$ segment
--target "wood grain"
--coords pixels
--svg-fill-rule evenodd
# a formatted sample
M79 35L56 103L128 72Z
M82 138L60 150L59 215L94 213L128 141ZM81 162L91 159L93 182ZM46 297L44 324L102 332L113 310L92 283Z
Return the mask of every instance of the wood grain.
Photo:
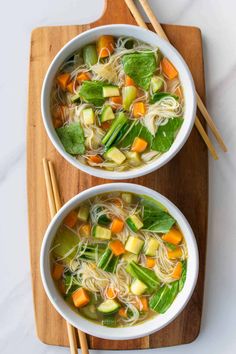
M37 336L45 343L55 345L68 346L66 323L56 312L47 298L42 286L39 269L39 258L41 242L45 231L50 220L50 215L47 201L42 162L42 158L46 157L54 163L58 181L61 198L63 203L82 190L108 181L86 175L68 164L56 151L47 137L42 122L40 108L40 97L43 78L52 59L65 43L79 33L102 24L121 23L135 24L134 20L127 9L123 1L116 1L116 11L112 11L112 0L108 0L106 9L101 17L97 22L87 25L78 26L48 27L37 28L32 32L30 57L27 135L27 175L30 253L35 316ZM172 323L162 330L148 337L130 341L109 341L89 336L89 347L96 349L130 349L153 348L189 343L197 337L200 328L202 308L205 264L208 196L208 162L206 146L194 128L184 147L170 163L150 175L129 181L153 188L172 200L182 211L189 221L196 235L200 254L200 273L196 289L189 303L185 309ZM205 96L201 33L197 28L181 26L163 25L170 40L181 53L188 64L193 75L196 87L203 100ZM205 125L200 114L198 115L203 125Z

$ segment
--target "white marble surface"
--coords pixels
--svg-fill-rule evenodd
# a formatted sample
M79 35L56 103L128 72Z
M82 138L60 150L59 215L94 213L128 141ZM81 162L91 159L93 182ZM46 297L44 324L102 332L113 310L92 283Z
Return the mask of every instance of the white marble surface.
M1 317L0 326L0 350L1 354L58 353L69 353L68 349L47 346L38 341L35 335L30 277L27 226L26 169L26 140L27 81L30 34L34 27L56 24L78 24L87 23L98 18L102 11L103 0L42 0L38 1L26 0L1 1L0 39L1 47L0 61L1 65L0 85L1 117L0 142L1 146L0 163L0 172L1 220L0 227L1 247L0 254L1 273L0 310ZM162 22L168 23L200 26L203 36L208 106L230 150L226 155L219 151L220 160L216 162L209 158L209 223L204 306L201 331L197 340L189 345L157 350L161 353L172 353L231 354L235 353L236 341L235 331L236 325L236 308L235 304L236 294L235 268L236 244L236 190L235 182L236 170L236 132L235 86L236 76L236 34L235 17L236 5L235 0L164 0L151 0L151 4Z

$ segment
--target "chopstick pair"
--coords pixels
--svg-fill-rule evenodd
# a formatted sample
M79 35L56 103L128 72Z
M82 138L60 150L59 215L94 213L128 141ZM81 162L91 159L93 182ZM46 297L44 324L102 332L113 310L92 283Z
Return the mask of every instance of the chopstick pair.
M58 212L62 205L60 198L59 191L55 174L52 162L44 158L43 163L44 173L48 199L51 218ZM78 354L77 342L76 335L76 329L68 322L66 322L67 326L67 330L71 354ZM78 329L77 331L78 333L81 349L82 354L89 354L86 334Z
M198 108L202 114L209 126L219 145L224 152L227 152L227 148L212 118L208 112L205 106L197 92L196 91L197 98L197 102ZM153 12L147 0L139 0L139 1L151 23L155 31L159 36L168 41L169 40L164 31ZM196 115L195 125L208 148L213 158L216 160L218 159L217 153L213 145L200 121ZM148 29L148 28L133 0L124 0L131 13L139 26Z

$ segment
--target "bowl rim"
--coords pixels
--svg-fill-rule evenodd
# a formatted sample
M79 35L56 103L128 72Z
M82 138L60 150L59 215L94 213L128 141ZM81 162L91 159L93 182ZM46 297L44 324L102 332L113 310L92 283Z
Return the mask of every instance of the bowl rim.
M108 183L95 186L83 191L72 198L60 209L51 221L45 233L42 244L40 254L40 272L43 285L46 293L52 304L63 318L74 326L91 335L106 339L119 340L133 339L148 335L160 330L174 320L185 307L190 299L194 290L198 278L199 262L198 248L194 234L187 220L180 210L168 199L159 193L147 187L135 184L127 183ZM119 331L115 331L115 328L105 327L86 319L71 309L59 293L51 276L50 267L49 250L55 233L65 216L79 204L84 201L96 195L105 193L111 191L126 191L138 194L144 194L153 198L163 204L177 221L183 231L184 226L184 235L187 245L189 254L187 275L185 285L165 314L154 316L153 318L143 322L141 324L128 327L119 328Z
M49 139L61 156L76 168L93 176L113 180L121 180L139 177L150 173L158 169L167 163L178 153L185 143L189 136L195 120L196 108L196 100L195 87L193 79L189 69L185 61L179 52L168 42L160 37L155 33L147 29L142 28L135 25L121 24L113 24L111 25L106 25L93 28L81 33L66 43L56 55L50 64L44 78L41 93L41 111L44 125ZM78 41L90 35L95 34L100 31L105 31L112 30L121 29L135 32L135 34L131 32L131 36L135 37L138 34L146 36L148 41L148 36L151 37L157 41L157 46L163 51L167 50L171 52L171 59L173 55L181 64L182 68L182 72L185 72L189 87L188 89L191 100L191 112L188 117L184 119L184 123L188 124L185 133L179 141L178 145L174 143L168 151L163 153L162 155L151 163L138 168L122 172L114 171L108 171L83 164L74 157L65 151L63 147L55 137L55 130L49 123L49 117L47 113L47 104L48 100L47 89L51 84L50 74L55 66L60 67L59 62L64 53ZM177 135L177 138L183 131L183 126Z

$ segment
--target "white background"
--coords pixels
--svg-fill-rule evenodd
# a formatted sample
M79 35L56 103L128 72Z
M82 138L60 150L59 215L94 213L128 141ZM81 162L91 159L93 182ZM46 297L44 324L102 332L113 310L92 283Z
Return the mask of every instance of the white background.
M1 207L0 236L1 240L0 255L0 350L1 354L58 353L69 353L68 349L47 346L38 341L35 335L30 277L27 220L26 175L26 123L27 89L30 35L33 28L46 25L79 24L91 22L99 17L102 12L103 0L20 0L5 1L1 0L0 39L1 46L0 57L0 103L1 117L0 140L0 189ZM204 305L201 332L196 341L189 345L155 350L151 352L191 354L195 353L234 354L236 346L236 308L235 304L236 294L235 264L236 252L236 133L236 110L235 106L236 96L236 31L235 18L236 6L235 0L154 0L149 1L162 23L194 25L201 28L203 36L207 95L207 104L229 148L229 152L225 155L219 151L220 160L216 162L209 158L209 211L208 242Z

